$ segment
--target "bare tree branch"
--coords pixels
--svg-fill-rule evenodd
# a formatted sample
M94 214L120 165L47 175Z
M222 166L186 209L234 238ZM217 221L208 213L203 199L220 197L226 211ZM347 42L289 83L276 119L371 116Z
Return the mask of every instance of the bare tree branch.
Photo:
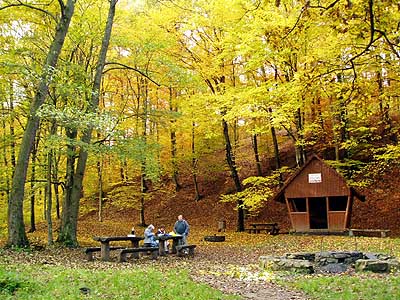
M395 43L391 42L386 33L386 32L379 29L375 28L375 19L373 7L373 0L369 0L368 3L368 8L370 24L370 38L369 42L361 52L354 56L349 60L349 63L353 63L353 61L361 56L366 53L373 44L382 37L384 37L389 46L395 55L399 58L400 58L400 56L399 51L394 47L398 47ZM376 32L377 33L381 34L379 36L375 38L375 36Z
M398 58L400 59L400 58L399 49L396 49L396 47L399 48L399 46L391 41L390 40L387 35L386 32L383 31L378 29L375 29L375 31L381 34L385 39L392 51L397 57Z
M328 10L336 5L340 0L336 0L330 4L329 5L325 7L320 5L314 6L311 5L308 7L313 8L317 8L321 9Z
M132 70L140 74L145 77L158 86L160 86L162 85L158 83L149 77L148 75L141 71L137 69L120 63L114 62L107 62L109 63L105 63L105 65L115 65L120 67L114 67L106 69L108 70L103 71L103 75L104 74L112 70L121 69L125 69Z
M307 0L307 3L303 6L299 15L294 25L289 31L283 38L284 39L288 37L295 29L300 21L303 14L306 10L308 6L309 2Z

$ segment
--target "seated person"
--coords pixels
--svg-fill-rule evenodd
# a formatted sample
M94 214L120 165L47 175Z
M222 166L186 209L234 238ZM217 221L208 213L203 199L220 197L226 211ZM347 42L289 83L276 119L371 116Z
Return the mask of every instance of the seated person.
M154 225L151 224L145 229L144 234L144 247L157 247L158 245L157 241L155 239L155 235L153 231L155 229Z
M161 225L157 231L157 235L160 236L166 236L170 235L165 231L165 226L163 225ZM169 251L169 241L167 240L164 241L160 241L164 243L164 248L166 253L170 252Z
M165 230L165 226L163 225L162 225L158 228L157 233L157 235L165 235L167 234Z

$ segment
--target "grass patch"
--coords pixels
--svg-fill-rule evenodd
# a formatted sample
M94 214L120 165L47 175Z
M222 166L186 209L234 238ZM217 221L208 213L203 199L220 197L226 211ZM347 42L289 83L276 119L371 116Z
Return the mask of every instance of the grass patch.
M27 287L26 281L28 281L26 279L21 276L22 275L15 272L5 270L2 268L0 268L0 296L3 295L12 295L17 292L17 290Z
M126 270L111 270L107 271L65 268L54 266L30 265L22 267L15 265L8 266L0 265L0 299L83 299L130 299L139 299L143 300L160 299L166 300L179 299L239 299L235 296L222 294L221 292L213 289L206 285L194 283L189 277L187 271L169 271L164 274L153 268Z
M400 299L400 277L392 275L378 275L370 274L370 276L366 275L354 276L343 275L339 276L296 276L289 281L283 282L286 286L304 291L306 294L314 299L335 300L395 300Z

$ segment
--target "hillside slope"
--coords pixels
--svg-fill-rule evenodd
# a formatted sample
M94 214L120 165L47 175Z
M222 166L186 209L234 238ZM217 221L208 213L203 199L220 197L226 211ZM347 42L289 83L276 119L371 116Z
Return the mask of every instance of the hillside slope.
M235 230L237 225L237 214L233 203L223 203L219 201L221 194L232 192L234 188L228 170L223 170L212 176L204 176L200 173L198 179L202 200L194 201L194 190L191 176L180 176L182 187L178 192L169 180L165 180L161 188L151 192L151 196L145 205L145 220L147 224L164 225L170 230L179 214L183 214L192 226L208 227L216 232L218 227L218 222L222 220L226 221L227 229ZM391 229L391 236L400 235L400 192L397 188L400 184L400 168L393 168L381 176L376 178L371 186L360 191L366 196L366 202L355 201L352 214L352 228L374 228ZM286 205L272 201L267 203L258 216L249 217L248 221L252 220L275 221L279 223L282 231L290 230L290 222L287 212ZM103 216L104 221L111 220L115 221L122 220L133 225L138 224L139 220L139 212L135 209L121 206L111 197L106 203ZM255 165L247 160L238 162L241 166L240 173L242 179L255 174ZM85 220L97 218L97 200L89 203L88 201L82 202L87 206L92 206L91 212L80 218ZM119 198L134 193L135 187L127 185L122 187ZM294 159L289 151L284 156L286 165L294 165ZM269 162L264 161L263 166L267 173L270 168Z

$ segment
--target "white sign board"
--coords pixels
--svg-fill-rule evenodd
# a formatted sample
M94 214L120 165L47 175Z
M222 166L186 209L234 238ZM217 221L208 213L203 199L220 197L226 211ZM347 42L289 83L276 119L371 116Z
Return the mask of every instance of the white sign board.
M322 174L320 173L312 173L308 174L308 182L311 183L321 183L322 181Z

